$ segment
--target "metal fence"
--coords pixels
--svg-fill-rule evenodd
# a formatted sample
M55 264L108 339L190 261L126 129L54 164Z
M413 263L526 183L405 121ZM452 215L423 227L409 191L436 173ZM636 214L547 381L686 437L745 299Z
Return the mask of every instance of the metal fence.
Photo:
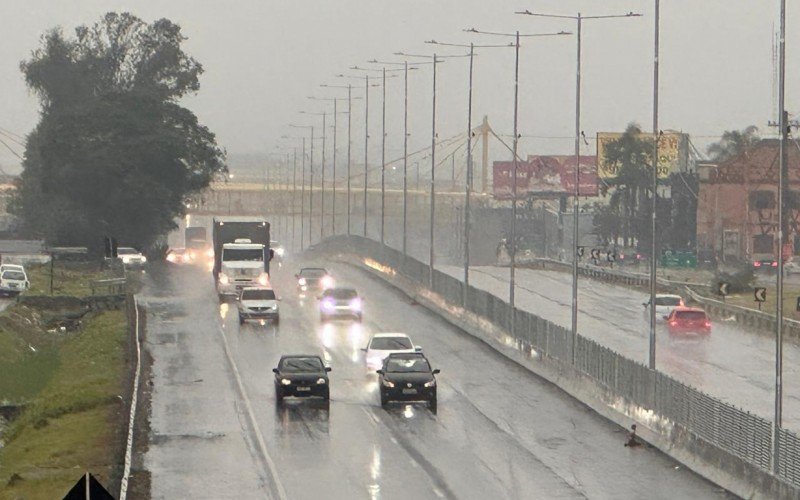
M772 446L770 421L717 399L622 355L588 338L577 335L575 349L575 368L597 381L613 393L686 429L697 437L769 472L771 465ZM534 349L542 355L569 363L572 357L571 335L569 330L526 311L513 310L515 325L515 339L521 344ZM354 252L363 257L372 259L414 282L427 286L430 278L428 265L374 241L354 236L332 238L326 241L328 248L341 251ZM512 310L507 302L485 291L469 286L467 290L466 309L488 320L505 331L510 331ZM779 433L779 458L778 477L795 487L800 486L800 437L782 428ZM463 304L464 282L435 270L433 276L433 291L452 304Z

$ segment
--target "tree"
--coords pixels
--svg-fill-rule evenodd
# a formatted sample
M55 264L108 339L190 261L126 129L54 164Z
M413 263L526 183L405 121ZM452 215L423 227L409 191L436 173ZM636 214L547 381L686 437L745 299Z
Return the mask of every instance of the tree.
M185 95L198 91L202 66L180 48L184 39L179 26L164 18L149 24L130 14L109 13L93 25L76 27L74 38L66 38L60 29L52 29L43 36L41 46L20 66L29 87L41 100L41 119L28 138L19 189L12 208L21 217L28 232L42 237L50 244L82 245L98 251L104 235L114 235L122 244L147 248L159 237L175 227L174 220L184 214L186 200L209 185L213 177L225 172L224 153L216 144L215 135L199 123L195 115L176 102Z
M725 131L719 141L708 146L707 151L713 161L718 163L735 156L757 143L761 139L758 135L758 127L751 125L740 131L735 130L729 131Z

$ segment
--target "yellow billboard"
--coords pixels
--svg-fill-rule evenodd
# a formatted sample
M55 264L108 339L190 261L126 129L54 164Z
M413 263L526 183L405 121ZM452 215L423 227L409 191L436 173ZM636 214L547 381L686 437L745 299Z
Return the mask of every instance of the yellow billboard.
M670 174L682 171L685 167L688 137L686 134L674 132L662 133L659 140L657 169L658 179L667 179ZM597 160L598 176L602 179L614 179L618 174L619 165L607 158L606 150L607 146L622 137L624 133L598 132L597 137ZM653 134L642 133L638 134L638 138L651 144L653 140Z

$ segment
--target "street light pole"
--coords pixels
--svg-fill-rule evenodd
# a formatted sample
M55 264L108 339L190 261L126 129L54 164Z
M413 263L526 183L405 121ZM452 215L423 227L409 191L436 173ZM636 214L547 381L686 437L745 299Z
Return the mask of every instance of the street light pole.
M337 121L338 123L337 109L338 99L333 98L334 106L334 112L333 141L332 174L332 212L331 216L332 230L331 234L334 235L336 234L335 218L336 214L336 167L337 145Z
M473 177L472 152L471 153L472 145L471 139L472 135L472 107L473 85L473 74L474 44L470 42L469 77L468 106L467 133L467 168L465 193L464 230L464 274L463 307L467 307L469 283L470 249L469 241L471 225L470 220L470 205Z
M295 229L296 223L295 219L296 219L294 211L296 206L296 180L297 158L297 150L296 146L293 150L292 186L291 207L290 213L291 215L291 230L292 234L291 241L292 241L291 246L293 252L297 251L295 245L296 239L296 234Z
M382 73L383 80L382 85L382 131L381 154L381 160L382 164L381 173L381 214L380 237L380 241L383 246L385 243L385 176L386 164L385 160L386 122L386 69L384 66Z
M783 275L784 271L783 254L784 239L788 237L788 226L785 216L784 204L787 200L786 192L788 176L787 145L789 128L788 115L785 109L785 75L786 71L785 48L786 26L786 0L781 0L780 5L779 64L779 83L778 96L780 139L779 148L778 205L778 261L776 293L777 297L776 307L775 391L774 418L772 429L772 471L774 475L779 472L780 456L780 431L782 427L782 373L783 351L782 339L783 335L783 302L784 286Z
M434 270L435 248L434 242L435 230L435 157L436 135L436 80L437 58L435 52L433 55L432 78L432 122L431 145L431 187L430 210L430 244L429 267L429 286L432 291L434 287Z
M326 139L327 132L326 121L327 113L323 112L322 114L323 118L322 129L323 127L322 140L322 152L321 175L321 192L320 225L320 241L324 240L324 235L325 205L324 201L325 173L325 161Z
M657 234L656 230L657 214L658 152L659 141L660 137L658 125L659 97L659 46L660 12L660 0L655 0L654 51L653 113L653 166L652 171L651 242L650 277L650 299L649 318L650 322L649 337L649 369L656 370L656 313L655 302L656 292Z
M514 135L513 142L512 207L511 228L510 265L510 277L509 302L511 313L510 326L510 330L512 337L515 333L515 282L516 260L516 229L517 207L517 186L518 164L518 91L519 69L519 52L520 48L519 37L519 33L517 30L515 40L515 66L514 89L514 114L513 125Z
M300 218L300 250L303 251L305 247L304 240L304 220L305 216L304 212L305 202L305 170L306 148L306 141L304 136L302 139L302 154L301 161L302 165L301 170L301 176L302 180L301 187L301 194L300 207L301 211Z
M408 62L404 60L404 131L403 154L403 207L402 250L405 258L407 255L407 199L408 191L407 187L408 147Z
M630 12L626 14L617 15L583 16L579 12L576 16L536 13L526 10L516 14L547 18L570 19L575 20L577 24L577 53L576 76L576 99L575 132L575 191L573 201L572 275L571 347L571 361L573 365L576 360L576 354L578 311L578 277L579 215L580 203L579 199L580 189L580 131L581 109L581 60L582 22L586 20L641 17L641 14Z
M349 237L351 234L351 120L352 114L351 101L352 97L351 92L351 85L348 84L348 128L347 159L347 233Z
M369 75L365 75L365 134L364 157L364 193L363 197L364 207L364 219L363 234L366 239L368 235L368 206L367 208L368 200L368 149L369 131L368 127L369 121Z

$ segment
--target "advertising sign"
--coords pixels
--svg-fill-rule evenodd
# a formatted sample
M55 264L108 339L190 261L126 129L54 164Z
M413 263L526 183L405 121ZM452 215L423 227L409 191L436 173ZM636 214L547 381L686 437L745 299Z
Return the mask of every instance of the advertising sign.
M657 166L659 179L667 179L670 174L679 172L685 169L688 135L675 132L667 132L660 135L658 152L659 156ZM620 139L624 133L599 132L597 136L597 162L598 176L602 179L614 179L618 174L619 165L608 159L607 148L609 144ZM652 144L653 134L642 133L637 137Z

